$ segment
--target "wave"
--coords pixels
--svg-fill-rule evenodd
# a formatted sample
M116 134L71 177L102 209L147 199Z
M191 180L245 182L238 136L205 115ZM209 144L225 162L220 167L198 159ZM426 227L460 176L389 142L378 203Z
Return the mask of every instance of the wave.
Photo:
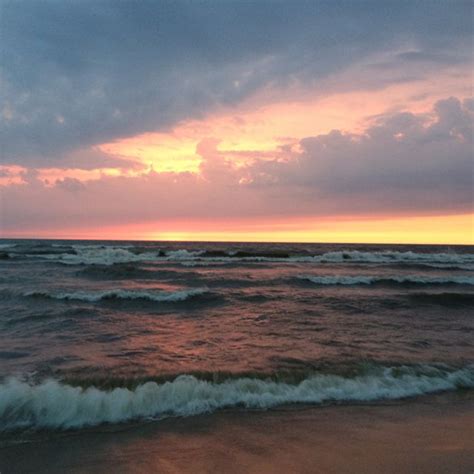
M378 263L382 264L393 263L433 264L448 265L467 264L474 263L474 254L438 253L419 253L411 251L404 252L394 251L384 251L372 252L352 250L326 252L319 255L291 255L287 252L279 251L257 251L253 252L245 251L198 251L194 252L182 251L172 252L167 254L168 258L173 258L187 260L203 260L228 262L231 261L268 261L272 262L279 261L286 261L298 263L346 263L350 262L361 263Z
M74 253L70 254L69 253L61 255L59 259L61 263L73 265L81 264L92 265L112 265L118 263L125 263L149 261L153 261L157 257L157 252L151 252L135 253L128 249L123 247L107 246L95 246L73 245ZM53 254L50 259L58 259Z
M315 374L296 384L251 378L230 379L221 383L217 383L201 380L191 375L181 375L172 381L163 383L147 382L138 386L134 389L122 388L103 390L93 387L83 388L62 383L56 380L48 380L36 385L13 378L7 380L0 385L0 425L6 430L33 428L68 429L147 418L162 418L168 416L189 416L212 412L220 408L237 407L264 409L284 404L295 403L319 404L325 402L368 402L387 399L397 399L442 391L474 388L474 366L452 371L426 366L416 368L403 366L399 367L381 367L375 372L353 377L325 374Z
M179 250L173 251L169 251L164 254L164 258L167 260L193 260L200 257L205 254L205 251L191 251L183 249Z
M44 297L61 300L76 300L90 302L98 302L104 300L146 300L156 302L180 302L208 293L208 288L192 288L192 289L173 291L139 290L124 290L120 289L97 291L90 292L86 291L66 292L56 294L47 292L37 291L27 293L23 296L38 297Z
M353 250L354 251L336 251L326 253L320 256L320 262L336 263L347 262L370 263L379 263L383 264L392 263L407 263L448 264L465 264L474 263L474 254L438 253L421 253L410 251L403 252L395 251L391 251L369 252Z
M474 293L445 292L437 293L413 293L409 295L410 299L416 302L428 304L436 304L446 306L470 306L474 305Z
M73 245L71 252L57 254L49 252L49 254L41 255L42 258L54 261L69 265L103 265L108 266L116 264L122 264L140 262L186 261L193 260L199 257L205 251L197 251L179 250L166 252L161 250L155 251L135 251L132 246L113 246L77 245ZM32 257L37 255L28 255Z
M94 265L86 266L77 271L77 276L95 279L124 280L127 279L138 279L177 278L183 278L183 273L181 270L176 270L164 268L150 267L135 265L129 263L106 266ZM196 272L186 272L184 275L187 277L197 276Z
M319 285L361 285L384 284L401 284L424 285L474 285L474 277L470 276L460 276L434 277L413 275L395 276L367 276L363 275L353 276L322 276L300 275L296 278L303 280Z
M4 243L0 243L0 260L8 259L12 257L8 251L12 250L16 245L17 244Z
M277 250L190 250L186 249L170 250L163 250L147 247L138 247L131 245L87 245L77 244L69 246L67 251L63 253L59 247L53 251L42 248L40 253L22 254L22 256L40 258L71 265L111 265L121 263L146 262L165 262L176 263L187 266L221 264L271 262L292 263L372 264L389 265L417 265L438 268L453 268L469 270L474 270L474 253L425 253L409 251L375 251L343 250L327 252L318 255L302 254L294 254L290 252Z
M214 256L203 253L196 252L189 254L180 254L179 260L205 262L233 263L238 262L277 262L300 263L322 263L345 264L349 263L368 264L415 265L427 266L437 268L447 268L474 269L470 265L474 264L474 254L436 253L418 253L410 251L404 252L393 251L367 252L354 250L352 251L339 251L327 252L320 255L288 255L287 253L269 252L264 253L230 252L225 256ZM169 255L167 259L173 259Z

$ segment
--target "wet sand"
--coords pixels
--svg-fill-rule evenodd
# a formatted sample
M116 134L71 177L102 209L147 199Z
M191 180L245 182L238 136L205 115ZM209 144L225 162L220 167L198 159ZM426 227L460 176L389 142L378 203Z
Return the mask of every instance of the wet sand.
M34 435L30 442L0 447L0 470L1 474L18 473L249 473L422 473L471 474L474 470L474 396L472 392L439 395L386 404L316 407L288 407L264 412L235 410L183 419L171 419L145 424L103 428L64 434Z

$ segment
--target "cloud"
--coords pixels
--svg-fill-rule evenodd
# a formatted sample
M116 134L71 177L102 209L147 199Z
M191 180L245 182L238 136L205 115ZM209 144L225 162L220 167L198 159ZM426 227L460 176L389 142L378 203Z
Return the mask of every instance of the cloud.
M3 0L2 7L1 121L2 163L41 167L61 165L74 150L87 149L96 144L147 131L164 130L183 120L202 117L216 108L237 103L266 87L283 88L296 82L303 87L313 87L316 82L363 62L372 55L389 51L409 51L398 58L399 63L414 65L396 75L387 74L385 81L413 80L443 65L472 60L452 51L470 51L472 3L468 2L401 1L392 3L340 1L336 2L299 1L290 5L286 1L224 2L92 1L70 2L18 0ZM374 88L381 83L376 77L366 85ZM373 78L374 72L368 68L364 75ZM355 87L353 81L346 83L345 87ZM426 68L427 61L434 66Z
M13 184L3 189L2 225L5 233L23 229L106 226L127 223L156 222L173 219L222 219L258 217L339 216L450 214L457 214L472 211L473 201L472 151L473 143L473 108L471 99L462 101L452 97L435 103L431 114L396 113L374 118L372 124L362 133L356 134L335 130L330 133L303 138L296 146L278 148L273 159L256 159L253 150L247 165L236 166L226 152L219 149L219 139L207 139L200 142L196 151L202 158L201 173L159 173L152 171L133 177L106 177L81 183L73 179L58 180L53 187L43 184L31 170L22 184Z
M62 179L57 179L55 182L55 187L71 192L77 192L81 191L85 189L85 185L79 180L74 178L66 177Z
M60 155L53 163L56 168L78 169L89 170L109 168L113 168L121 170L137 170L141 169L145 166L139 161L131 159L114 154L105 153L96 147L84 148L75 149L67 153ZM44 165L44 161L38 156L36 162Z
M268 176L272 177L272 186L285 188L294 187L314 200L315 213L319 207L326 207L336 212L344 207L350 211L371 212L383 209L390 211L400 211L467 210L472 209L473 197L472 155L473 145L473 113L470 100L461 101L452 97L436 102L432 115L417 115L407 112L394 114L380 118L362 134L351 134L335 130L328 134L304 138L300 143L302 151L293 155L293 160L285 161L261 162L250 174L253 186L268 185Z

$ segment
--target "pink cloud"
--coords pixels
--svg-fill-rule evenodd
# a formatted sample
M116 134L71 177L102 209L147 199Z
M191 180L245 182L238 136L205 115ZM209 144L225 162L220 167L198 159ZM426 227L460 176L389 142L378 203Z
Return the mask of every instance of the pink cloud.
M73 178L61 178L49 186L39 180L34 171L28 171L22 184L12 184L2 189L2 231L5 235L27 230L33 233L44 229L87 228L178 219L229 219L309 216L431 214L463 213L472 211L472 189L473 101L450 98L434 104L431 114L395 113L378 117L361 133L345 133L339 130L302 139L297 147L280 147L273 158L258 159L255 152L250 152L247 166L236 166L231 156L218 149L218 139L201 140L195 152L202 157L200 173L158 173L152 170L133 176L104 176L84 182Z

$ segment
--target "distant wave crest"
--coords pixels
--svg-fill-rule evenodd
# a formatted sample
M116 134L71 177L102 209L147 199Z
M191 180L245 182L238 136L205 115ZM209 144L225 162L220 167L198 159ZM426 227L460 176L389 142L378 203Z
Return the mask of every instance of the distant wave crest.
M356 276L337 275L333 276L322 276L300 275L296 278L303 280L319 285L361 285L384 284L402 284L425 285L449 285L453 284L464 285L474 285L474 277L470 276L457 276L435 277L411 275L377 276L360 275Z
M230 252L225 256L213 256L196 252L187 254L180 254L179 260L194 262L202 262L205 264L208 262L225 263L244 262L277 262L300 263L324 263L342 264L346 263L373 264L402 264L420 265L438 268L456 267L462 269L472 269L469 265L474 264L474 254L438 253L420 253L409 251L405 252L391 251L370 252L353 250L354 251L336 251L328 252L318 255L286 255L282 253L251 254ZM172 259L170 255L167 259Z
M38 291L26 293L26 296L38 296L61 300L75 300L91 302L98 302L104 300L111 300L115 299L128 300L139 300L137 299L159 302L178 302L187 300L194 297L202 295L208 292L208 288L193 288L184 290L170 291L144 290L126 290L120 289L97 291L82 291L70 292L54 293Z
M379 263L383 264L392 263L408 263L417 264L421 263L450 265L474 263L474 254L440 253L421 253L410 251L403 252L395 251L388 251L370 252L353 250L355 251L337 251L325 253L319 257L319 261L331 263L351 262L366 263Z
M133 253L129 248L110 246L95 246L75 245L73 248L75 253L68 253L60 255L60 261L65 264L69 264L73 265L78 264L87 264L112 265L118 263L125 263L151 261L156 258L156 252ZM57 256L52 255L51 259L57 259Z
M131 245L87 245L77 244L69 247L69 251L63 252L57 249L49 254L46 249L32 253L9 253L9 256L40 258L71 265L108 265L137 262L168 262L188 266L224 264L269 262L339 264L419 265L438 268L456 268L468 270L474 270L474 253L425 253L410 251L375 251L341 250L328 252L317 255L297 254L291 254L283 251L257 250L252 251L196 250L181 249L175 250L160 250L155 248L141 247L135 247Z
M325 402L356 401L372 401L386 399L394 399L462 388L474 388L474 370L472 366L452 371L426 366L416 368L406 367L383 367L374 372L349 378L338 375L319 374L311 376L296 384L292 384L254 378L230 379L221 383L206 382L190 375L183 375L170 382L160 384L148 382L138 386L134 389L118 388L106 391L93 387L85 388L64 384L55 380L48 380L36 385L13 378L7 380L0 385L0 425L5 429L40 428L60 429L77 428L105 423L114 423L143 418L159 418L169 416L188 416L212 412L221 408L237 406L262 409L290 403L306 403L317 404Z

